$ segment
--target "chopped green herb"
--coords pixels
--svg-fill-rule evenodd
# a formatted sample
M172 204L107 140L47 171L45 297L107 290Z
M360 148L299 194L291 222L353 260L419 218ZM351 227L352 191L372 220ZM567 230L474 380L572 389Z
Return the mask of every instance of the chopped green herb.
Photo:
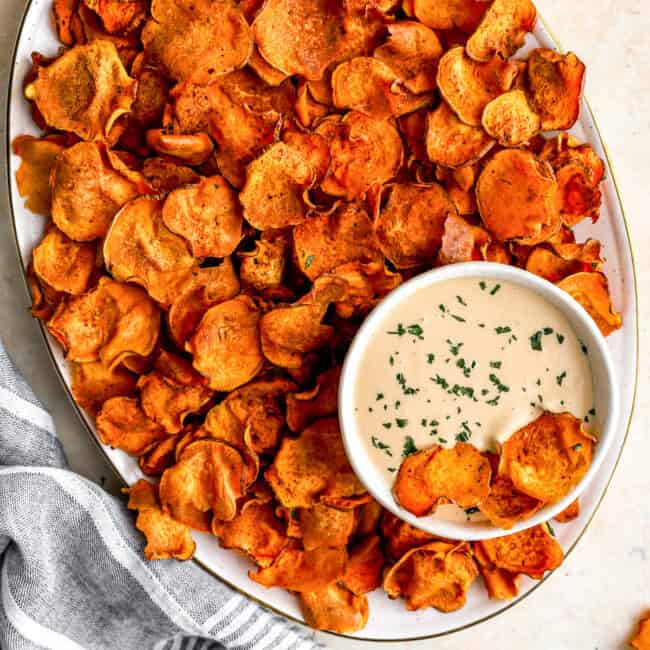
M401 405L401 402L398 400L397 400L394 405L395 409L399 409Z
M542 385L541 379L539 377L536 382L537 387Z
M484 328L486 327L485 323L479 323L478 326L480 328Z
M391 355L389 358L389 363L392 367L394 364L394 357Z
M397 471L396 468L392 467L387 468L388 471L392 473L396 472Z
M498 284L490 291L490 295L494 295L500 290L501 286L502 285Z
M428 419L424 418L422 419L421 420L421 425L423 426L427 426L427 420Z
M533 334L530 338L530 344L532 349L536 351L542 351L542 339L543 331L539 330Z
M486 401L486 404L493 406L497 406L499 402L500 399L500 395L497 395L496 397L490 400Z
M461 442L466 442L469 440L469 436L465 432L461 432L455 436L456 441Z
M396 425L400 428L405 428L408 424L408 419L396 418L395 423L396 421Z
M447 312L447 309L444 304L439 304L438 307L439 309L443 314Z
M596 414L596 410L595 408L591 408L588 413L593 416L597 415Z
M451 314L452 318L459 322L466 322L466 319L459 316L455 314Z
M376 397L376 401L379 401L384 399L384 394L382 393L377 393Z
M477 507L471 507L465 509L465 513L468 515L472 515L477 513L481 510Z
M491 361L490 364L489 364L491 368L500 369L502 366L502 362L498 361Z
M309 255L305 260L304 267L305 265L305 269L309 269L312 264L314 260L314 255Z
M486 283L484 281L480 281L479 284L481 290L485 290L487 287Z
M546 326L543 330L543 334L545 335L549 335L553 333L554 332L553 328L547 327Z
M448 442L447 439L439 437L439 442L443 444L446 444Z
M454 384L447 392L454 395L462 397L467 397L471 399L474 398L474 388L467 386L462 386L458 384Z
M551 522L546 522L550 533L554 538L556 536L553 528L550 523Z
M512 331L511 327L507 326L498 326L495 328L495 332L500 335L500 334L509 333Z
M456 357L459 353L460 349L463 345L462 341L456 344L455 344L449 339L447 339L446 342L449 346L450 352Z
M427 363L432 365L435 360L435 356L433 353L429 353L428 355L427 353Z
M387 333L391 335L403 336L406 332L406 330L401 322L399 323L398 324L397 329L393 331L388 331Z
M403 393L406 395L413 395L419 393L419 388L415 388L407 385L406 379L403 373L399 373L396 375L396 379L402 389Z
M588 353L588 349L585 343L581 340L580 341L581 349L583 353L583 354L587 355Z
M412 437L407 435L404 440L404 444L402 454L405 457L417 452L418 450L416 446Z
M382 425L384 428L389 429L392 427L392 423L390 422L384 422Z
M462 305L465 306L467 306L467 304L463 299L461 296L457 295L456 297L458 302Z
M371 440L373 447L374 447L383 451L389 456L392 456L392 452L389 445L384 443L376 437L372 435Z
M490 381L492 382L500 393L503 392L509 392L509 387L503 384L499 378L493 373L492 372L489 376Z
M373 408L372 407L368 407L368 412L372 413L373 412Z
M565 371L564 370L561 374L556 377L556 381L558 386L562 386L563 381L567 376L567 372Z
M435 378L430 378L435 384L446 390L449 388L449 384L446 379L445 379L438 374L436 374Z
M419 339L422 340L424 339L423 334L423 328L418 324L412 324L407 327L407 330L410 335L414 336Z
M556 334L556 337L559 344L563 344L565 337L561 334L557 333L559 334Z
M581 443L577 443L572 446L572 448L574 451L578 451L582 449L582 445Z

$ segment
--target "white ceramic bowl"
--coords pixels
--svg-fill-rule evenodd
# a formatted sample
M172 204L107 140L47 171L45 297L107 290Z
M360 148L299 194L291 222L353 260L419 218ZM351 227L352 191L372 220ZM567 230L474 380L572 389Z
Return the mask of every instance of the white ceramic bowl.
M619 410L619 391L610 354L604 338L591 318L578 302L551 283L535 275L512 266L483 262L473 262L445 266L422 274L406 282L385 297L367 318L356 335L345 359L339 389L339 417L346 452L354 470L367 489L380 504L400 518L417 527L437 536L453 539L472 540L486 539L516 532L549 520L580 496L599 469L614 436ZM531 517L518 523L506 532L486 521L453 521L433 515L418 517L399 506L392 494L392 485L370 459L355 417L355 386L365 379L360 372L360 361L376 330L390 312L396 312L404 300L433 285L458 278L473 278L512 283L534 291L564 314L572 324L576 334L588 347L593 380L594 398L598 413L596 424L598 439L591 465L580 483L560 501L541 509Z

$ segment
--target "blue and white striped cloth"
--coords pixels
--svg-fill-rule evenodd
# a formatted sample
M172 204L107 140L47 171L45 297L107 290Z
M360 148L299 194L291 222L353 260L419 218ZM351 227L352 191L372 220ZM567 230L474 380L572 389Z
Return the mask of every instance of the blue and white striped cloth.
M5 650L31 650L37 648L64 650L96 649L127 650L165 649L310 650L322 647L309 634L233 591L191 562L161 561L148 563L142 558L144 540L134 526L134 514L127 511L123 502L107 494L101 488L66 469L66 458L49 416L15 368L0 343L0 649Z

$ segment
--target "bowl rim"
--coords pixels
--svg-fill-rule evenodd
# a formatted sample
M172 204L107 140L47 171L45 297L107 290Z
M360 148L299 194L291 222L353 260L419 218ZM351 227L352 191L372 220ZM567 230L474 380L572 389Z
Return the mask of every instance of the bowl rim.
M466 541L478 541L516 533L548 521L567 507L582 494L598 471L611 446L619 416L620 398L613 361L606 340L589 314L575 299L546 279L519 268L494 262L480 261L459 263L431 269L408 280L385 296L366 318L357 332L344 359L338 391L338 416L344 448L352 468L371 496L394 515L410 524L435 536ZM405 299L428 287L450 280L477 277L516 284L535 292L562 312L572 324L587 332L589 338L590 364L598 363L608 404L606 415L601 419L597 445L588 470L574 489L557 502L542 508L530 517L518 522L507 530L486 523L482 526L439 519L432 515L417 517L398 505L392 494L392 485L387 499L385 483L380 486L367 479L357 453L366 447L358 443L359 434L354 425L354 386L358 373L358 366L373 327ZM592 377L597 371L592 367Z

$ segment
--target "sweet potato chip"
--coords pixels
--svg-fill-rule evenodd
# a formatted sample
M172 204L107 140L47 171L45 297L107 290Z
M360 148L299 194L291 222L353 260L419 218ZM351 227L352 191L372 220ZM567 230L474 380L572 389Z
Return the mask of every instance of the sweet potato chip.
M56 227L50 227L42 241L33 249L33 267L36 275L55 290L75 295L80 294L87 290L91 276L96 268L96 246L92 243L73 241Z
M485 107L482 117L482 124L485 131L501 145L505 147L516 147L529 141L539 132L541 124L540 116L532 109L526 94L521 89L514 89L495 98Z
M75 33L76 31L75 24L78 20L77 10L78 0L55 0L52 4L52 10L57 36L62 44L68 46L74 46L78 41Z
M526 64L519 61L505 61L497 56L484 63L479 63L469 58L463 47L456 47L447 51L439 61L437 80L438 87L442 96L453 110L464 123L474 126L481 126L482 113L488 103L511 88L517 76Z
M496 567L491 561L481 545L475 544L473 548L475 558L480 572L483 578L490 599L505 600L512 600L518 595L520 578L520 574Z
M360 505L357 510L358 514L358 521L355 533L357 538L362 538L378 534L380 522L385 511L379 503L371 498L367 503Z
M441 264L448 264L480 260L486 257L483 253L492 240L488 232L481 227L473 225L462 217L451 215L446 221L440 249L438 259Z
M380 59L372 57L356 57L339 65L332 74L333 101L335 107L342 109L351 109L377 119L385 119L392 116L396 117L414 111L430 102L431 97L427 95L415 95L401 85L401 76Z
M167 514L162 512L159 502L157 486L141 479L130 488L122 490L129 495L128 508L139 511L135 526L145 534L147 542L144 551L145 559L150 560L169 559L188 560L194 555L195 545L187 526L174 520Z
M579 501L580 500L576 499L568 506L554 517L555 521L562 523L567 523L577 518L580 514L580 506Z
M456 611L465 605L467 591L479 573L471 556L469 546L465 543L451 543L435 541L407 552L395 565L388 570L384 577L383 587L389 597L393 599L400 597L405 598L407 610L415 610L427 607L433 607L444 612Z
M141 34L147 60L163 69L166 73L177 81L189 80L201 84L208 84L220 76L245 65L251 55L253 47L252 32L239 7L229 0L195 0L189 5L178 0L153 0L151 6L151 16Z
M348 634L364 628L367 622L369 612L367 599L364 595L360 596L355 595L338 583L332 583L318 590L300 593L301 608L306 624L315 629L325 630L341 634Z
M240 512L233 520L226 522L214 519L212 525L212 533L219 538L220 545L225 548L233 548L247 556L259 566L264 567L269 567L286 546L288 541L283 522L275 515L273 505L267 502L262 502L258 499L252 499L245 502Z
M429 114L427 121L426 134L426 150L429 160L437 164L453 168L467 165L480 159L493 147L495 141L480 127L467 125L461 121L444 100L435 111Z
M150 68L144 68L136 75L137 81L137 89L136 96L128 122L135 125L139 128L150 127L161 124L170 89L168 80L158 71Z
M630 641L630 645L638 650L648 650L650 647L650 615L647 615L644 619L639 622L637 632L633 639Z
M548 532L546 526L542 524L511 535L476 542L475 546L489 563L496 567L516 574L523 573L535 579L541 579L545 572L557 568L563 560L563 552L559 544Z
M516 490L547 503L557 502L572 490L580 481L590 465L593 451L594 439L581 429L581 421L568 413L559 414L545 413L515 433L503 444L498 473L510 478Z
M532 107L541 116L541 127L544 131L570 129L578 119L585 66L574 53L563 54L544 48L534 49L529 55L527 66L527 90Z
M469 56L477 61L487 61L496 55L506 58L510 57L523 45L526 34L533 30L536 20L536 9L531 0L494 0L485 14L479 26L466 43L466 49Z
M97 13L101 20L104 28L109 34L124 33L132 31L140 26L146 19L148 7L146 0L82 0L88 7Z
M235 250L241 238L242 218L234 192L220 176L202 178L198 185L176 189L167 197L163 206L162 215L163 222L173 232L184 237L189 243L194 257L224 257L229 255Z
M380 259L381 255L374 235L371 221L363 207L357 203L344 203L333 212L311 216L293 230L294 249L299 266L303 273L312 280L342 264L357 260L369 261Z
M169 436L153 446L154 447L139 458L138 463L140 468L143 473L149 476L160 476L164 471L175 463L175 451L179 436Z
M163 202L159 199L142 197L128 202L116 215L104 242L103 253L106 267L115 278L128 282L134 282L143 286L152 298L164 306L170 305L198 265L196 260L189 252L185 241L166 227L162 219Z
M354 594L359 595L371 592L378 588L382 582L382 569L385 563L385 557L381 547L381 538L377 535L371 535L362 540L350 549L349 559L341 583Z
M237 254L241 258L239 273L242 283L251 287L259 292L280 287L285 277L289 244L287 237L281 232L266 231L259 240L256 240L252 251L242 251Z
M412 93L419 94L433 91L437 87L436 78L438 62L443 53L443 49L439 39L435 32L424 25L414 21L401 21L388 26L389 36L385 43L376 49L373 56L386 64L396 73L406 89Z
M423 23L433 29L440 30L450 30L457 28L467 33L472 33L479 24L487 8L487 3L480 0L412 0L413 15Z
M516 149L506 149L495 154L485 166L477 182L476 193L480 215L487 228L500 240L516 239L529 245L541 242L553 235L560 227L558 191L557 182L549 165L528 151Z
M51 176L52 200L52 217L55 224L69 237L77 241L89 241L106 235L113 218L120 208L136 196L146 190L144 179L136 172L132 172L111 152L101 144L81 142L62 152L55 161Z
M146 141L148 146L159 154L176 158L189 165L196 166L200 165L207 161L213 152L214 146L208 134L204 133L184 134L177 134L169 133L162 129L151 129L146 134Z
M318 120L324 117L328 114L329 110L328 106L320 103L315 100L310 90L307 82L303 80L299 84L297 90L297 95L295 109L296 114L301 125L306 128L310 127Z
M201 177L192 169L165 158L159 157L153 158L147 158L144 163L142 172L147 182L156 193L167 193L179 187L190 184L198 183Z
M175 519L198 530L209 531L211 522L210 510L218 520L232 521L237 513L237 500L244 495L246 486L246 470L244 461L240 453L228 444L212 439L203 439L190 443L181 453L178 462L163 473L160 483L160 499L164 510Z
M310 592L322 589L342 577L347 560L347 554L345 548L320 548L309 551L286 547L269 567L260 569L255 573L249 572L250 579L266 587L280 587L300 593Z
M589 171L580 163L575 162L562 166L556 173L561 203L560 212L560 217L563 224L571 228L586 218L590 218L594 222L599 219L602 194L598 187L593 185L589 179Z
M92 415L96 415L104 402L114 397L130 397L135 393L137 380L137 376L121 366L110 368L100 362L91 362L87 363L71 363L72 385L72 392L77 404Z
M401 464L393 489L394 496L400 505L417 516L423 516L435 511L437 505L441 502L449 500L463 508L475 507L481 504L489 495L491 471L489 460L470 444L459 442L453 447L444 449L437 446L410 455Z
M354 510L342 510L321 504L317 504L307 508L301 508L298 512L298 518L301 529L301 535L304 549L308 551L323 547L327 548L346 547L354 531L356 522L356 516Z
M153 371L140 377L138 384L142 408L146 415L164 428L167 433L177 433L181 431L184 420L190 414L199 412L212 396L212 391L205 387L203 377L196 372L188 361L174 354L161 350L156 358Z
M220 265L194 270L183 285L178 295L172 303L168 313L168 323L171 336L177 345L182 348L193 333L205 313L210 307L235 297L239 293L240 285L230 257L224 259Z
M527 271L534 273L552 282L556 283L571 275L586 271L597 271L602 265L603 261L600 256L601 243L596 240L588 240L583 244L569 244L548 248L543 245L534 247L527 258L525 267Z
M455 206L442 186L436 183L429 185L407 185L397 184L389 186L387 190L388 197L385 206L381 208L374 222L374 227L379 245L386 257L399 269L410 268L433 262L436 254L441 245L445 221L448 216L457 214Z
M166 434L160 426L146 416L140 407L136 399L125 397L112 397L104 403L96 419L97 434L103 443L112 447L120 449L131 455L140 455L152 448L154 444L165 438Z
M338 498L351 498L364 494L365 490L355 475L347 460L343 446L337 419L331 417L317 420L304 430L297 439L285 437L279 450L265 476L279 502L289 508L299 507L308 508L318 503L334 505ZM322 453L322 449L327 449L327 454Z
M313 389L298 393L289 393L286 400L287 410L286 420L289 428L294 432L299 432L315 419L336 414L337 410L337 399L340 374L340 367L336 366L320 374L316 379L316 384Z
M98 40L85 45L78 45L67 51L47 67L39 67L36 80L25 88L26 97L34 102L48 125L53 128L74 133L84 140L101 139L108 136L117 119L130 111L135 97L136 83L126 72L114 44L104 40ZM74 78L74 84L69 83Z
M381 534L385 542L385 550L387 555L391 560L396 561L400 559L404 554L412 549L422 546L437 539L434 536L405 522L386 510L383 514L381 522Z
M373 187L378 188L396 175L402 165L404 152L398 130L389 122L374 119L352 110L342 118L335 116L326 119L317 127L316 132L324 136L330 143L331 164L329 175L321 184L322 191L333 196L340 196L350 200L363 197Z
M543 159L549 162L556 172L566 165L572 163L580 163L586 169L591 186L595 188L605 175L605 165L590 145L585 143L581 143L575 138L566 133L561 133L555 138L546 141L539 155Z
M16 172L16 181L20 197L26 197L25 206L31 212L45 216L49 216L51 212L51 202L50 175L58 155L64 150L64 146L57 141L45 138L37 138L27 135L22 135L13 140L12 147L14 154L21 158L21 162Z
M261 370L264 360L260 345L260 312L251 298L245 294L211 307L203 316L191 339L186 343L186 348L193 356L193 366L207 378L210 388L220 391L229 391L248 382Z
M541 501L516 490L510 479L505 476L493 476L488 497L478 506L482 514L486 516L493 525L507 530L511 528L514 524L531 516L545 504Z
M620 314L614 310L609 294L607 280L603 273L587 273L583 272L568 276L556 285L568 293L583 306L595 322L605 337L621 327L622 321Z

